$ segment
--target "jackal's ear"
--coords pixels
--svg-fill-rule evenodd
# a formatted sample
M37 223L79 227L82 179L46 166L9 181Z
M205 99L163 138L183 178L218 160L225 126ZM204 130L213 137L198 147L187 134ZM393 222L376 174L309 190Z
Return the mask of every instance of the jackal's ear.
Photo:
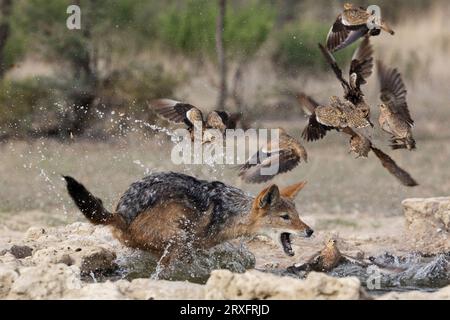
M302 182L286 187L281 190L281 196L293 200L297 195L305 186L307 183L307 181L302 181Z
M272 185L262 190L256 199L256 202L259 208L264 208L269 207L275 204L280 198L280 193L279 189L277 185Z

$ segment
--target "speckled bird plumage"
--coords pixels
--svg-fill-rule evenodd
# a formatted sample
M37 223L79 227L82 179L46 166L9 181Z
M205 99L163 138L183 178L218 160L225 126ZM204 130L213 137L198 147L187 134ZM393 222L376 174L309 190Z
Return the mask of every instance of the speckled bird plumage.
M205 118L201 110L198 108L190 104L169 99L158 99L149 103L150 107L161 117L169 121L176 123L184 123L189 131L191 135L192 140L194 140L194 129L202 133L202 139L206 142L210 142L211 137L213 136L204 134L205 130L210 129L218 130L223 136L227 129L235 129L240 118L240 114L229 114L228 112L215 110L208 113Z
M359 108L349 101L344 99L342 100L336 96L331 96L330 99L330 105L322 107L322 106L317 107L316 111L316 117L318 122L326 126L337 128L343 128L347 127L356 128L362 128L366 127L370 125L366 118L367 117L367 113L366 109Z
M380 101L381 99L379 122L381 129L391 135L391 145L393 149L405 149L412 150L416 148L416 143L412 134L412 129L414 122L410 114L406 98L407 90L400 74L396 68L388 68L380 61L378 61L378 77L380 85Z
M382 20L378 19L373 13L367 11L367 9L347 3L344 6L344 10L337 17L329 31L326 41L328 50L332 52L344 49L362 37L366 36L378 36L382 30L394 35L395 32ZM373 27L369 29L368 22L372 23Z
M350 151L356 154L357 158L367 158L371 150L375 154L385 168L404 185L412 187L418 185L416 181L412 178L410 174L398 166L392 158L382 151L374 146L369 138L349 126L338 127L338 121L342 121L345 122L344 112L341 111L340 116L341 117L336 123L328 122L318 123L316 124L310 120L307 127L303 130L303 136L307 141L312 140L310 137L321 138L330 130L335 129L336 131L344 133L350 136L349 145L350 143ZM301 93L297 96L302 98L298 101L305 103L313 112L314 118L321 118L319 103L312 98L303 93ZM340 99L336 97L332 97L329 109L340 105ZM334 126L326 126L324 125L336 125ZM319 109L319 117L317 114Z
M245 164L240 167L239 175L246 183L260 183L268 181L277 175L283 173L293 170L302 161L307 162L308 158L306 149L294 138L288 134L284 129L279 129L279 139L277 148L271 144L271 140L255 154L248 159ZM262 169L271 167L275 161L278 162L278 171L273 174L262 174Z

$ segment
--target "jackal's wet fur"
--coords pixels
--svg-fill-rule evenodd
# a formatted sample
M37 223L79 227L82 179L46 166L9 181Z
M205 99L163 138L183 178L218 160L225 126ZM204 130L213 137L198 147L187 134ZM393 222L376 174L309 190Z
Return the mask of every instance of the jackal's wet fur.
M293 201L298 192L305 186L304 181L281 190L276 185L272 185L261 191L257 197L253 197L238 189L217 181L209 182L186 175L172 172L152 174L132 184L119 200L115 212L111 213L103 207L102 201L94 196L81 184L71 177L65 177L69 194L83 214L93 223L111 225L114 229L116 237L126 245L149 251L162 258L162 263L167 264L174 259L181 258L194 249L209 248L226 241L243 236L266 235L277 241L288 255L293 255L290 240L290 234L308 238L313 232L299 217Z

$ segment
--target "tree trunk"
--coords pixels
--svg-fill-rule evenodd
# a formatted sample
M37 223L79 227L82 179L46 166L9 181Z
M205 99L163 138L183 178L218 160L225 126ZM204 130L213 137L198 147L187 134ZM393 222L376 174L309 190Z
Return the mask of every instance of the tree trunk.
M242 90L242 75L245 64L245 62L241 62L238 66L236 70L234 75L233 80L231 95L236 107L237 112L241 114L243 113L243 103L242 96L240 90L241 88Z
M73 106L73 115L71 123L67 126L68 132L74 135L79 135L83 134L90 124L92 117L92 106L97 95L98 81L98 76L96 67L97 63L96 58L89 45L87 45L72 62L75 77L80 85L80 87L73 88L70 96ZM86 43L91 44L94 42L89 28L84 28L82 31L83 36L86 40Z
M4 75L8 68L6 64L4 53L5 46L10 34L10 30L9 17L11 13L12 0L0 0L0 9L1 13L0 28L0 79L4 78Z
M220 80L219 97L218 95L217 108L220 110L225 110L225 106L227 95L227 68L225 55L224 40L225 15L226 9L226 0L218 0L219 4L219 10L216 22L216 48L219 67Z

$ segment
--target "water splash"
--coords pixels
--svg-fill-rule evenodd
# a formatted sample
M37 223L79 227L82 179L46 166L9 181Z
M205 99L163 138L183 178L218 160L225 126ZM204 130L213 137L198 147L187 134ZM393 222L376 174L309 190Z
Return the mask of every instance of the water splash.
M160 275L164 268L164 267L162 264L163 259L169 254L170 250L169 250L173 243L172 241L169 241L168 245L165 248L163 253L161 257L158 261L156 265L155 271L150 278L156 280L158 280Z
M161 279L179 281L189 281L197 283L205 283L212 271L218 269L227 269L233 272L243 272L248 269L254 268L255 264L255 257L243 244L237 245L229 243L224 243L208 250L198 250L190 249L192 255L182 260L177 261L165 270L161 264L161 258L157 260L152 254L145 252L124 256L115 262L119 264L120 278L125 278L129 280L141 278ZM110 279L115 279L113 275Z

